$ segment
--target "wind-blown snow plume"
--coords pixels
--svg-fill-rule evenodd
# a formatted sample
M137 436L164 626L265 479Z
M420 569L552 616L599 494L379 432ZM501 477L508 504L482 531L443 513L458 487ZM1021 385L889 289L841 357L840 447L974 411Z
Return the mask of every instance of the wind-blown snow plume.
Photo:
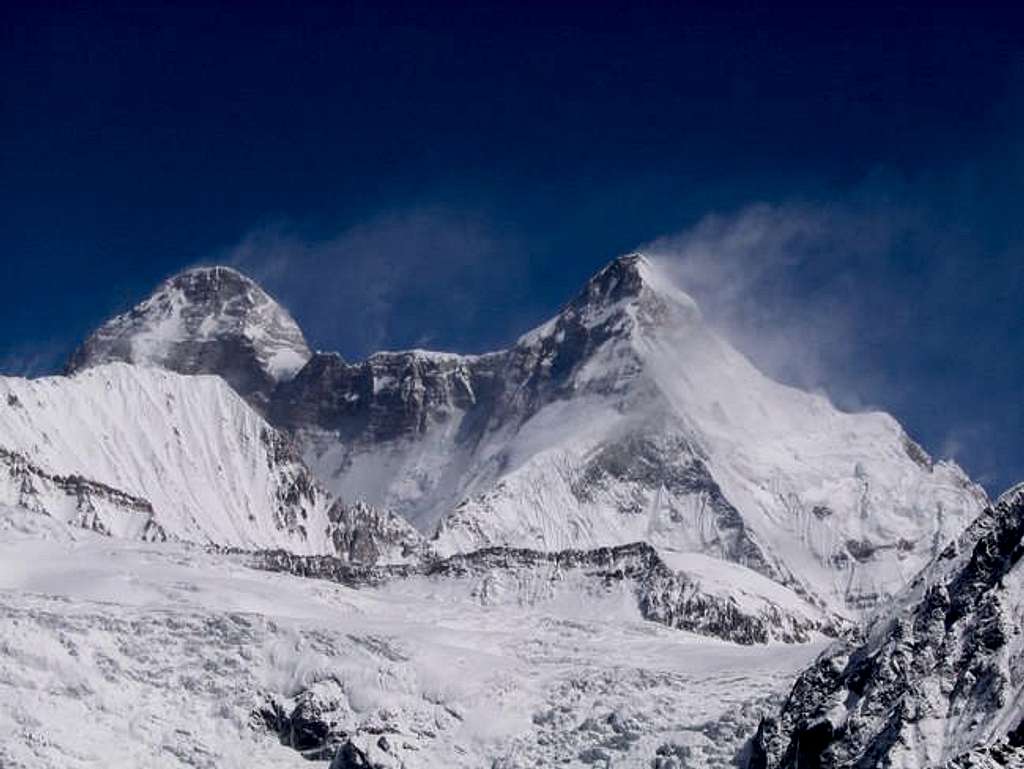
M864 319L860 314L873 303L866 288L881 281L881 262L890 255L894 242L909 228L910 217L888 210L884 212L854 211L851 207L802 204L758 204L729 215L708 215L689 231L656 240L644 248L682 286L698 300L710 324L723 333L769 375L807 389L826 388L842 405L863 406L860 383L878 373L860 371L857 379L845 379L842 362L857 349L855 335Z

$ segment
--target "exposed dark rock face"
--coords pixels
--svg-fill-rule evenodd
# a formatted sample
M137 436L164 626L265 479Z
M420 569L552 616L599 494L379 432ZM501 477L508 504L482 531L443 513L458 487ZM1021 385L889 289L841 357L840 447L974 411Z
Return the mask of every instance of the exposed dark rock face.
M153 295L129 311L110 320L92 334L72 356L66 367L67 373L114 361L153 365L184 374L212 374L221 376L241 395L258 408L264 409L277 382L291 377L311 355L301 331L289 314L255 283L235 270L223 266L188 270L163 283Z
M816 632L835 637L848 631L848 624L837 618L822 616L818 619L797 615L780 606L773 605L756 612L745 610L732 599L704 591L699 582L682 572L675 572L666 565L655 549L644 542L622 546L553 552L495 547L411 565L383 566L362 566L325 556L298 556L280 551L257 553L251 559L256 568L288 572L300 576L326 579L354 587L378 585L390 580L419 576L437 579L476 580L495 574L532 573L536 578L558 583L577 572L598 585L611 586L626 582L631 586L641 613L645 618L668 626L747 645L778 641L793 643L809 641ZM480 595L486 600L486 579Z
M911 459L924 469L931 469L934 465L934 460L922 447L908 436L904 435L903 442L904 450Z
M343 684L332 678L315 682L292 698L281 700L271 697L251 714L252 725L275 733L282 744L295 750L308 760L329 762L329 769L395 769L406 764L397 756L398 752L383 732L388 731L387 726L356 714L350 705L348 692ZM403 741L403 748L415 748Z
M232 548L218 548L219 552L236 553L250 556L249 562L253 567L269 571L285 572L301 577L327 580L355 588L381 585L390 580L422 573L426 567L421 564L369 565L354 563L331 556L300 555L284 550L266 550L252 553Z
M957 757L946 764L946 769L1024 769L1024 746L1010 739L1005 738L988 745L978 747Z
M348 710L344 692L335 681L320 682L301 692L287 708L275 699L268 699L266 703L254 711L253 720L257 726L261 726L277 734L282 744L299 752L307 759L327 761L333 759L339 748L347 743L348 733L342 721Z
M634 253L615 260L589 280L580 293L566 305L551 323L524 337L504 354L499 377L501 384L492 419L499 423L506 423L513 417L525 420L547 403L558 399L589 394L623 396L643 371L642 361L635 355L624 354L600 376L578 383L576 373L606 343L655 327L668 317L668 304L646 284L641 273L642 257ZM618 304L629 299L634 305L630 310Z
M422 558L427 553L427 543L419 533L403 519L389 512L358 502L350 506L339 500L335 502L327 514L332 526L331 536L338 557L353 564L372 565L382 562L394 563L405 560Z
M365 752L358 747L351 741L346 741L337 751L330 765L329 769L376 769L380 764L373 763L367 756Z
M820 520L824 520L832 516L835 513L832 509L825 505L815 505L811 511L814 516Z
M494 377L491 358L411 351L396 353L379 353L360 363L348 363L336 354L317 353L293 380L282 384L275 393L270 412L271 421L291 429L314 427L335 432L341 439L373 443L394 440L423 433L430 424L446 420L455 409L467 411L488 400Z
M986 766L1015 756L1023 713L1019 704L1024 688L1020 674L1024 652L1020 560L1024 552L1024 485L1009 492L987 510L919 576L897 600L896 608L873 621L862 644L843 643L830 650L799 678L779 715L763 720L753 740L749 768L756 769L833 767L938 766L952 760L955 766Z
M276 492L275 507L275 524L279 529L300 534L304 539L307 535L307 509L312 508L325 493L304 463L292 438L280 431L271 429L262 429L259 438L266 448L268 470L278 475L281 482Z

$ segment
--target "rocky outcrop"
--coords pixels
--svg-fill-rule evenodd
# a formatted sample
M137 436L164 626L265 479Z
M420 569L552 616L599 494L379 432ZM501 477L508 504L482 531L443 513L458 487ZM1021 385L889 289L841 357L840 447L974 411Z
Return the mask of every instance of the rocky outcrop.
M407 760L419 750L419 739L431 739L431 734L421 730L419 738L410 733L397 734L395 725L386 720L360 714L352 708L348 692L343 684L333 678L311 683L292 698L284 699L268 696L265 702L253 711L251 719L253 726L275 733L282 744L297 751L305 758L312 761L329 761L328 769L400 769L407 766ZM411 733L416 731L414 724L403 724ZM393 721L396 714L389 714Z
M428 553L428 545L422 536L404 520L390 512L378 509L361 502L349 505L338 499L328 512L331 530L331 537L337 557L350 563L368 565L383 563L394 564L422 559Z
M377 586L390 581L417 577L463 584L474 598L486 604L515 603L535 604L554 599L561 593L592 591L594 598L609 590L626 589L632 596L642 617L667 626L745 645L775 642L794 643L806 642L819 635L836 636L848 632L851 626L842 619L820 611L791 594L791 602L783 602L767 596L746 605L729 594L707 589L696 575L670 568L654 548L642 542L618 547L550 552L505 548L491 548L441 559L427 559L413 564L368 566L324 556L297 556L281 551L252 554L250 562L258 568L292 573L299 576L332 580L351 587ZM750 579L755 575L737 568L737 580Z
M149 298L101 326L73 354L67 365L67 373L115 361L156 366L184 374L214 374L222 377L255 407L264 409L276 384L293 376L312 355L301 331L287 311L250 279L229 267L205 267L188 270L164 282Z
M457 412L470 410L489 401L495 377L495 358L416 351L393 353L378 353L361 362L349 363L334 353L317 353L291 381L282 384L275 393L269 416L275 423L291 429L315 428L335 432L342 440L362 443L375 443L415 437L426 432L432 424L445 422Z
M769 560L748 529L741 514L728 500L708 469L706 455L682 435L649 430L629 434L619 441L603 445L587 463L573 487L573 492L584 501L593 501L596 495L615 485L628 485L634 492L623 499L618 508L625 514L646 514L648 506L648 495L652 492L662 491L675 498L698 497L710 518L712 537L704 542L704 551L748 567L780 581L786 579ZM671 508L668 513L673 523L682 523L682 515Z
M801 675L779 714L762 721L752 745L749 769L899 766L919 767L984 765L981 759L998 761L1017 752L1024 729L1024 575L1020 562L1024 551L1024 485L1003 494L897 598L896 606L873 621L862 644L841 644L824 654L814 666Z

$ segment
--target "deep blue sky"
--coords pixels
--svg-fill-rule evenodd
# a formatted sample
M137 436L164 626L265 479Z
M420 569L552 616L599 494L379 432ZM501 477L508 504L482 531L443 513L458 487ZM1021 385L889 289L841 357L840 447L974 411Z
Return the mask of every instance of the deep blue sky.
M424 345L472 351L500 345L548 315L606 260L639 244L674 235L657 248L701 265L682 269L711 316L766 369L790 382L827 389L842 405L886 407L936 454L952 454L993 491L1024 477L1024 309L1024 24L1012 11L800 8L729 11L650 4L389 5L134 4L134 8L36 2L0 9L0 369L34 375L54 368L92 327L146 293L162 277L191 264L227 259L256 274L292 308L315 345L358 357L377 347Z

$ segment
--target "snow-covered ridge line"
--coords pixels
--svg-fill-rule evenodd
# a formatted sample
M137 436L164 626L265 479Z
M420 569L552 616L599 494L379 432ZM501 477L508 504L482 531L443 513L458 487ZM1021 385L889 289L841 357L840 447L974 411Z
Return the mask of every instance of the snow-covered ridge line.
M354 588L384 585L390 581L420 577L435 581L448 580L472 583L472 596L486 604L510 601L516 603L552 600L560 588L581 589L576 580L601 589L628 585L641 617L667 626L746 645L776 642L805 643L819 634L834 637L849 631L851 626L839 617L827 615L802 602L794 595L779 604L761 596L754 605L743 605L730 596L705 590L701 582L684 571L672 569L652 546L639 542L620 546L555 552L496 547L404 565L360 566L328 556L299 556L283 551L249 553L249 562L257 568L311 578L326 579Z
M273 428L217 376L184 376L157 369L113 363L84 370L73 377L52 377L33 380L0 377L0 446L12 460L4 463L6 481L0 484L0 502L20 505L118 537L140 540L166 536L192 542L257 547L286 546L299 552L332 552L328 497L304 465L291 439Z

